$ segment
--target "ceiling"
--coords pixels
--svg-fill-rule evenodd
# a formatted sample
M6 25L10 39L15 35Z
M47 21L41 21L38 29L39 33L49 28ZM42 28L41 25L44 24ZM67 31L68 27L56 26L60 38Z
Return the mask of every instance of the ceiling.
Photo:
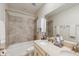
M36 14L39 9L43 6L43 3L8 3L8 7L11 8L16 9L14 10L19 10L33 14Z
M56 14L61 12L65 10L73 7L74 6L79 5L79 4L73 3L65 3L65 4L58 8L46 15L46 18L49 18Z

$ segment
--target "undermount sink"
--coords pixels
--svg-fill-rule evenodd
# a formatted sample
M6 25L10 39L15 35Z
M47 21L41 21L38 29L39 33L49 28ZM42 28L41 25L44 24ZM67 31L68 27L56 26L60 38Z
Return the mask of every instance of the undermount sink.
M45 45L49 44L48 43L48 41L47 40L44 40L40 41L40 44Z

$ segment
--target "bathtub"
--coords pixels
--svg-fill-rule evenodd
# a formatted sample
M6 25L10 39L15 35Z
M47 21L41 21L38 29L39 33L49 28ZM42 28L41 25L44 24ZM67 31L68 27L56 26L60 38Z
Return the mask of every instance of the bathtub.
M31 50L33 53L34 48L33 44L34 46L34 42L32 41L30 41L28 42L19 43L11 45L7 48L7 51L6 56L26 56L31 55ZM30 53L30 54L29 55L29 53Z

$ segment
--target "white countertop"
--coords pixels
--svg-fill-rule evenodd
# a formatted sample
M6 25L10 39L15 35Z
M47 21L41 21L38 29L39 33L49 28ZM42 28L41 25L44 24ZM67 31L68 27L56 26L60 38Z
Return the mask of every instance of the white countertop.
M48 40L36 40L34 43L36 44L48 54L48 55L53 56L75 56L79 55L78 53L76 53L68 48L63 46L62 48L56 46L52 43L47 41Z

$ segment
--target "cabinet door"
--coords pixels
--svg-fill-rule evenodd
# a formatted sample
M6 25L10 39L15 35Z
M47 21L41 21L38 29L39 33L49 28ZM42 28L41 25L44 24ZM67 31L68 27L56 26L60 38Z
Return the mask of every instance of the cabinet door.
M35 56L37 56L38 55L36 50L35 48L34 55Z
M43 56L38 50L37 51L37 56Z
M39 52L40 51L36 49L34 53L34 56L41 56L43 55Z
M35 49L34 56L46 56L47 55L41 48L36 45L35 44Z

